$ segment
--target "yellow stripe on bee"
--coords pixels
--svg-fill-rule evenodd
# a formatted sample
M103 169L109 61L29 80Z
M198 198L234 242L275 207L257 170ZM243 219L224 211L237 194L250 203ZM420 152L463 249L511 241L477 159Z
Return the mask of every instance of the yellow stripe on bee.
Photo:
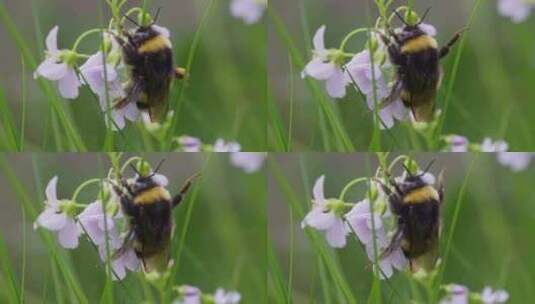
M401 48L401 52L407 54L415 53L428 49L434 49L438 48L438 45L436 40L430 36L426 35L421 35L423 36L420 36L410 40L403 44Z
M168 201L172 198L171 197L169 193L165 188L161 187L155 187L150 189L149 189L141 193L134 198L134 204L138 205L153 204L153 203L165 200Z
M408 193L403 199L403 203L406 204L418 204L426 202L430 200L434 200L438 201L439 199L439 195L435 188L432 188L434 187L428 185L414 190Z
M138 49L138 53L150 53L157 52L163 49L170 48L171 48L171 42L167 38L162 35L158 35L144 42Z

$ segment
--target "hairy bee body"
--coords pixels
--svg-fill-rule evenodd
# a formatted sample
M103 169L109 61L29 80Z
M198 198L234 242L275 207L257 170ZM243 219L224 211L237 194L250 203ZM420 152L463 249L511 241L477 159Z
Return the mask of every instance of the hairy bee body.
M405 256L409 259L412 271L416 271L421 268L428 270L434 267L438 254L438 244L440 232L440 207L443 200L443 188L441 185L438 190L424 181L421 175L409 175L400 183L392 182L394 191L384 187L385 191L388 195L389 202L392 212L397 218L397 230L390 244L385 253L399 246L402 250Z
M459 31L446 46L439 48L437 41L423 30L420 26L421 22L415 25L407 25L398 33L390 32L390 38L382 36L383 41L388 48L388 52L390 60L396 68L396 81L391 94L387 99L387 103L393 101L399 97L405 106L411 110L415 121L426 122L433 120L435 107L435 100L442 76L442 72L439 62L443 58L448 54L451 47L457 42L461 34Z
M154 270L163 271L168 266L170 241L173 233L174 227L172 212L174 208L182 201L183 197L190 187L191 181L188 180L177 195L173 198L165 188L157 184L151 176L139 177L132 181L122 180L122 187L114 186L115 191L119 196L123 213L127 216L129 225L129 231L124 240L123 246L118 250L114 256L120 255L130 248L133 249L136 255L142 262L144 271L149 272Z
M182 72L174 67L172 45L166 34L160 27L151 24L147 26L139 26L133 34L126 31L122 33L127 39L116 38L122 48L124 61L126 65L130 67L130 80L126 90L126 96L116 104L116 107L121 108L132 102L136 104L139 110L148 112L151 121L160 122L165 118L168 106L167 100L172 83L174 78L183 76Z

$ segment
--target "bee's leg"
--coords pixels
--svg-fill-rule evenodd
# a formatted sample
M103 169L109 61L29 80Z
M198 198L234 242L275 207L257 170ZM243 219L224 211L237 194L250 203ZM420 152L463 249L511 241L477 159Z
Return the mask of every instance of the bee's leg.
M461 29L463 30L458 31L448 43L448 44L440 49L439 54L439 58L441 59L448 55L452 46L458 41L465 29Z
M194 179L198 177L201 174L197 173L187 179L179 192L173 199L172 204L173 208L177 206L183 199L185 195L188 191L190 188L192 184Z
M439 203L442 203L444 198L444 185L443 180L444 170L443 170L439 173L438 182L438 189L439 199Z
M392 103L392 102L396 101L399 96L400 98L401 86L401 80L398 78L394 84L391 89L391 91L383 103L383 107L385 107Z
M186 69L181 67L176 67L174 70L174 77L178 79L182 79L186 77L187 73Z
M404 226L403 222L399 221L397 229L391 240L389 244L382 253L380 257L380 259L382 259L389 256L396 248L400 247L401 241L403 237L403 232Z
M114 106L114 108L120 109L133 102L136 103L140 98L143 91L143 87L142 82L138 81L134 81L133 85L126 89L126 97L123 98L117 102Z
M391 37L393 37L397 44L397 45L393 44L390 39L383 34L379 34L384 44L386 45L389 56L390 59L393 64L399 66L404 64L406 60L406 56L402 54L400 49L399 46L401 43L398 38L396 34L391 31L389 31Z
M123 242L120 248L115 251L112 256L112 259L114 259L118 258L124 254L128 249L132 248L132 244L135 238L134 235L134 229L130 229L128 232L128 233L123 240Z

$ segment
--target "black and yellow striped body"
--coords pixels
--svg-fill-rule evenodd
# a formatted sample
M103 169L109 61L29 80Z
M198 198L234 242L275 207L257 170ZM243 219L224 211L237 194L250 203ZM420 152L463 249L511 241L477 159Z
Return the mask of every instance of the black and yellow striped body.
M390 252L396 247L400 246L405 256L409 259L412 271L416 271L421 268L428 270L434 267L438 254L438 244L440 232L440 207L442 200L443 192L442 187L438 190L423 181L421 176L409 176L403 182L394 184L395 192L391 192L387 189L391 211L397 218L398 230L389 247Z
M155 30L152 26L138 28L134 34L125 33L129 40L120 42L123 49L124 61L130 68L130 82L126 90L128 96L118 104L123 106L131 102L135 102L140 110L148 112L152 122L160 122L165 119L168 107L168 97L172 82L176 74L173 58L172 45L170 41L167 37Z
M398 77L401 83L401 89L400 96L403 104L411 110L416 121L431 121L433 117L435 105L435 100L440 81L441 73L439 63L439 53L436 40L430 36L424 34L404 41L400 46L401 54L404 58L404 64L397 66Z
M164 187L156 186L145 189L133 193L133 198L123 197L122 200L127 200L126 202L122 202L123 210L129 218L130 227L133 231L133 242L132 246L138 258L142 260L145 272L149 272L154 270L161 271L165 270L168 264L169 256L168 251L173 230L172 205L171 197L168 191Z

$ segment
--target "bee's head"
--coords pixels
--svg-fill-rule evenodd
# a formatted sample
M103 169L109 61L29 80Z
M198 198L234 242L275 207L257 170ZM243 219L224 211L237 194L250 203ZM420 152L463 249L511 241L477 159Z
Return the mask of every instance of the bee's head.
M399 13L400 12L394 11L394 12L404 25L400 33L397 33L398 36L400 41L404 42L424 35L428 35L420 28L420 26L428 15L430 9L428 9L422 17L417 23L412 24L406 21Z
M144 174L138 170L135 166L131 165L132 169L136 172L137 176L131 184L131 185L133 192L137 193L145 191L152 188L160 186L154 178L163 162L163 159L158 165L154 171L149 174Z
M146 25L140 24L127 15L124 15L125 18L137 26L137 27L133 34L133 40L137 43L142 43L145 41L152 39L154 37L159 35L159 33L153 26L156 22L158 18L160 10L161 9L158 9L154 17L150 23Z
M432 160L427 166L425 170L424 171L417 174L412 173L411 170L404 165L403 166L406 172L406 175L401 183L401 187L404 191L408 191L426 186L430 184L425 180L424 176L427 174L427 173L434 162L434 160Z

